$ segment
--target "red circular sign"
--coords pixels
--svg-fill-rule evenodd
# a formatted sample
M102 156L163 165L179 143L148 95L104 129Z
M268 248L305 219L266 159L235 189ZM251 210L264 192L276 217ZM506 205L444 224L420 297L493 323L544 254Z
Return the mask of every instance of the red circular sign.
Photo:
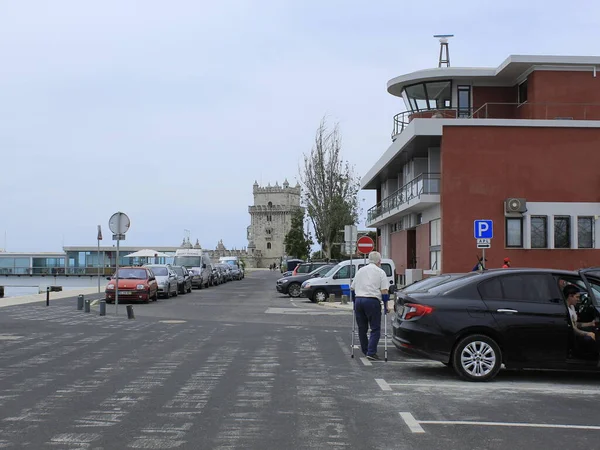
M374 250L374 242L372 238L368 236L362 236L362 237L358 239L357 244L358 251L364 254L368 254Z

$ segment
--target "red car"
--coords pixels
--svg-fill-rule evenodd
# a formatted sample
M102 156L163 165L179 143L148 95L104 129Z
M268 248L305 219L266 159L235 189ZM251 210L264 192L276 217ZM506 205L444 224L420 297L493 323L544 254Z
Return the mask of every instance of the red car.
M118 284L119 301L130 301L135 300L147 303L151 300L156 301L158 297L158 285L154 274L150 269L143 267L121 267L118 272L119 279ZM115 288L116 280L114 275L112 278L108 278L109 282L106 287L105 293L106 303L115 303Z

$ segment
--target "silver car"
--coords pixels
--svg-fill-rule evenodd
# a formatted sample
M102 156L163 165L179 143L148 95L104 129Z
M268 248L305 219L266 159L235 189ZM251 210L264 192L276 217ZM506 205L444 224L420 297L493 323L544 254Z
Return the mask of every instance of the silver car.
M158 295L163 297L178 296L178 277L169 264L156 264L145 266L151 269L155 276L158 284Z

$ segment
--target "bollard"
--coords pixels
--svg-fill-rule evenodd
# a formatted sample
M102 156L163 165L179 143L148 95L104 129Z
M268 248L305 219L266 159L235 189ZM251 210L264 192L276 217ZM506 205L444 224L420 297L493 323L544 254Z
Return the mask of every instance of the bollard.
M87 301L86 299L84 303L85 307L84 312L86 313L90 313L91 308L90 307L90 300L88 299Z
M46 289L46 306L49 306L50 294L50 289L49 285Z
M128 305L126 306L128 319L135 319L133 308L133 306L132 305Z
M342 295L341 299L341 303L345 305L348 304L348 296L346 295Z
M100 311L99 315L101 316L105 316L106 314L106 301L104 300L100 300Z
M77 310L82 311L84 307L84 296L83 294L79 294L78 296L77 305Z
M332 303L336 301L336 299L335 294L329 294L329 296L327 302Z

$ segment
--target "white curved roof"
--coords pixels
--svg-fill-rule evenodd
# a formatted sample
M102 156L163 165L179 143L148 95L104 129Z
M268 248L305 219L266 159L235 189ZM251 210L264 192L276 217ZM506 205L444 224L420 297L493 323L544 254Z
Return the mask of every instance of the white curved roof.
M505 84L510 87L515 84L520 76L537 66L543 66L560 68L562 66L579 66L592 68L600 65L600 56L565 56L543 55L512 55L496 68L488 68L448 67L426 69L399 76L390 80L387 84L387 89L390 94L397 96L401 96L402 89L407 85L427 81L433 81L443 79L471 79L483 83L488 82L498 85Z

